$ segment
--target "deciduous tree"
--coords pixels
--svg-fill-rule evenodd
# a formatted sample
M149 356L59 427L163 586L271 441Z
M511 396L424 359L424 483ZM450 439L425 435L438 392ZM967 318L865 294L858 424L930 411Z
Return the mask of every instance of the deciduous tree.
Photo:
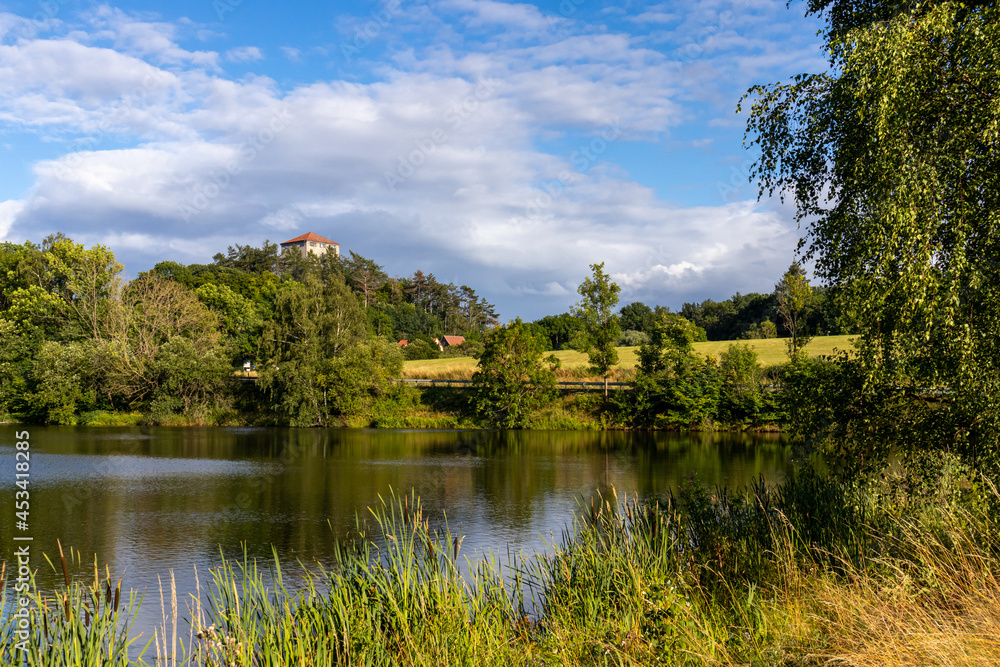
M499 429L523 428L527 424L532 412L554 397L556 384L554 370L559 365L555 357L541 358L547 346L544 340L532 335L529 327L518 318L507 325L496 327L486 332L483 339L484 348L472 380L475 392L474 404L477 412Z
M582 298L572 312L583 321L583 328L576 339L574 347L578 350L588 354L591 371L604 377L605 400L608 394L608 381L611 369L618 363L616 343L621 334L620 321L615 309L619 299L620 287L612 281L608 275L604 273L604 263L591 265L593 277L587 277L577 289Z
M905 453L931 448L959 454L984 469L996 470L1000 460L1000 126L1000 10L993 4L938 2L859 3L849 0L812 0L808 10L826 18L825 36L831 65L828 72L796 77L792 82L751 88L747 142L761 151L752 173L760 179L762 193L781 192L795 198L799 219L806 224L805 256L815 258L817 275L841 289L845 307L860 328L857 367L866 396L882 396L876 404L857 396L849 412L835 417L829 430L840 439L830 451L847 452L846 460L866 460L878 467L885 458L854 455L898 446Z
M339 365L339 359L364 341L367 329L364 311L350 290L342 281L332 280L323 285L315 277L307 277L306 283L284 282L276 296L274 317L266 324L262 339L262 361L259 365L259 386L270 394L277 412L293 426L326 425L337 412L338 400L334 394L345 389L328 380Z
M806 311L812 299L812 290L804 271L798 263L793 263L776 286L774 292L779 314L785 327L790 335L787 344L789 358L794 358L799 352L812 338L806 334L805 327Z

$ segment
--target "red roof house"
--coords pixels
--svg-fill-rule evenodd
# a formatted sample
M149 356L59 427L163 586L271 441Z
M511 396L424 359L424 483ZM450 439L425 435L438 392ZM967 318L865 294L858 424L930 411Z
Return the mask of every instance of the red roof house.
M321 255L332 252L334 255L339 256L339 243L326 238L312 232L309 232L284 242L280 244L282 250L289 248L299 248L304 256L311 252L318 255Z

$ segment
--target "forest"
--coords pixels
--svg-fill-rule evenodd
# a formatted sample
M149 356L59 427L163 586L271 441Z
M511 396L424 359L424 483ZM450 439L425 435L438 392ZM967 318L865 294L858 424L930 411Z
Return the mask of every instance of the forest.
M422 406L424 395L395 384L405 360L432 359L445 355L481 357L490 334L501 325L495 307L466 285L445 284L419 269L408 277L390 276L382 265L352 251L346 257L285 252L269 241L260 247L237 245L215 255L211 264L184 265L166 260L127 282L112 250L98 244L88 248L58 233L37 243L0 244L0 364L0 410L11 419L50 424L99 423L284 424L301 426L399 424L407 411L452 415L448 426L543 425L526 413L513 422L484 417L468 391ZM684 305L678 314L663 306L628 303L613 313L617 327L608 345L636 347L663 340L662 327L680 321L691 340L788 337L788 321L781 315L779 285L772 294L737 294L727 301ZM762 408L737 418L714 409L688 409L666 422L652 414L638 420L631 405L612 412L610 404L595 406L582 399L572 401L577 418L564 425L594 427L700 426L709 421L755 426L777 419L773 410ZM586 318L569 311L524 324L538 350L585 349ZM806 286L809 298L802 304L800 330L845 331L828 290ZM443 351L436 341L445 335L463 335L466 342ZM695 389L719 393L722 366L710 361L713 390ZM686 365L702 367L705 361L685 352ZM756 385L774 381L755 371ZM794 264L792 270L807 284L802 270Z

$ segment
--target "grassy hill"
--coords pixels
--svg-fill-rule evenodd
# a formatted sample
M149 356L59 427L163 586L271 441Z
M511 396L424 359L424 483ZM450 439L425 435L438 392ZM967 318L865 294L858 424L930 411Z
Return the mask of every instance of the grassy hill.
M477 360L469 357L450 357L441 359L408 361L404 363L403 378L434 378L465 379L471 376L477 366ZM787 360L785 338L741 341L714 341L694 344L694 353L700 356L711 355L717 357L733 342L745 343L756 350L761 364L765 366L781 363ZM571 350L552 352L561 362L560 377L586 378L587 355ZM826 336L814 338L805 349L812 357L832 354L836 350L842 350L851 348L851 336ZM623 376L628 376L637 363L638 347L618 347L619 363L617 367Z

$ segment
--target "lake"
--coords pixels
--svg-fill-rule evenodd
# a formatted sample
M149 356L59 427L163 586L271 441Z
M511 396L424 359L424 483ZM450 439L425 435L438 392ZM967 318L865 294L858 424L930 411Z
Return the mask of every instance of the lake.
M159 616L158 575L168 580L173 569L181 595L193 592L196 566L203 586L221 555L242 556L244 546L250 556L270 561L273 546L289 570L295 562L328 564L333 543L349 533L357 515L390 494L417 492L432 523L447 522L466 536L461 551L470 558L491 550L505 558L507 550L540 551L572 523L575 511L597 493L660 498L692 475L699 483L741 486L760 474L768 481L779 481L791 468L789 446L777 435L548 431L524 432L257 428L81 428L2 425L0 431L1 558L9 561L15 551L14 535L32 537L32 562L44 587L61 581L42 557L43 551L58 562L56 540L83 552L81 575L92 579L94 557L116 577L124 572L123 587L148 591L138 628L152 628ZM15 529L15 430L30 432L30 518L27 532Z

